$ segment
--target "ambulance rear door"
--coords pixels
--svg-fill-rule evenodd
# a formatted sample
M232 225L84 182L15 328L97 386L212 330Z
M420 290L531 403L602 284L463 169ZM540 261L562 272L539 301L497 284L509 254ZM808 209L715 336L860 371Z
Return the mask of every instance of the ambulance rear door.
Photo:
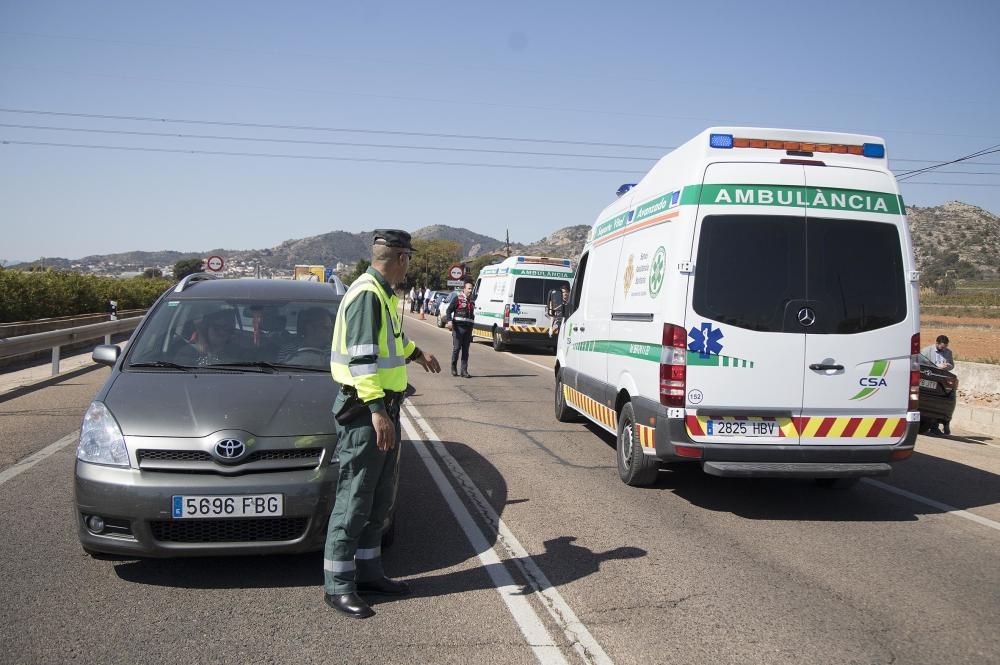
M807 333L802 422L799 427L802 445L855 445L896 443L905 435L909 382L911 337L918 328L908 297L907 273L909 252L895 183L891 175L882 171L837 167L806 166L806 171L808 279L802 324Z
M696 443L797 445L799 441L794 422L801 412L806 335L795 320L802 298L805 269L805 208L794 194L804 187L803 166L766 163L720 163L708 165L699 194L697 220L694 236L694 277L687 304L686 431Z

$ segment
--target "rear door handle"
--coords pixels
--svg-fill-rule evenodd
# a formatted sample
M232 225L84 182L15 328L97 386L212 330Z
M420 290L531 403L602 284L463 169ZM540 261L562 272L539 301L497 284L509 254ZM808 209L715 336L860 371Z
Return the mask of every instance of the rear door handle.
M581 332L585 331L585 328L582 326L579 327L575 326L571 329L575 332Z
M845 366L837 364L810 364L809 369L817 371L830 370L843 371Z

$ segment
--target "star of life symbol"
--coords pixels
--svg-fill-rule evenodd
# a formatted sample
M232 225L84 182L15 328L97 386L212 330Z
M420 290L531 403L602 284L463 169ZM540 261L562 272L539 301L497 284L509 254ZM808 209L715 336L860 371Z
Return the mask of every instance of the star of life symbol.
M701 323L701 328L692 327L689 332L689 336L692 341L689 344L688 350L699 353L702 358L706 358L713 354L718 355L722 352L723 346L720 341L725 336L720 328L713 328L711 322Z

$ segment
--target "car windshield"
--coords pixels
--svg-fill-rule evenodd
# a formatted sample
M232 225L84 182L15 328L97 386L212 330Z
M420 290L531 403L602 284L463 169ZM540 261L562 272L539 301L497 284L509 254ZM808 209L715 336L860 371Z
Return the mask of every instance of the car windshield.
M168 368L173 365L185 368L222 366L281 367L329 371L332 332L338 303L334 301L252 301L180 299L163 301L150 315L150 320L144 324L130 352L127 366Z

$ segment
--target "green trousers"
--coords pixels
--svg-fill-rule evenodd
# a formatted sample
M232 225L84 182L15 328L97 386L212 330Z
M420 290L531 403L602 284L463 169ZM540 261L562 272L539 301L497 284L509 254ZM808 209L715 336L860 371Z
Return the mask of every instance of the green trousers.
M377 448L375 431L368 416L364 416L347 425L337 425L339 473L336 500L329 522L324 555L324 569L325 591L329 594L342 594L356 591L356 582L379 579L384 575L381 559L381 537L384 529L388 526L398 487L400 444L400 426L398 420L394 423L397 445L390 451L381 451Z

